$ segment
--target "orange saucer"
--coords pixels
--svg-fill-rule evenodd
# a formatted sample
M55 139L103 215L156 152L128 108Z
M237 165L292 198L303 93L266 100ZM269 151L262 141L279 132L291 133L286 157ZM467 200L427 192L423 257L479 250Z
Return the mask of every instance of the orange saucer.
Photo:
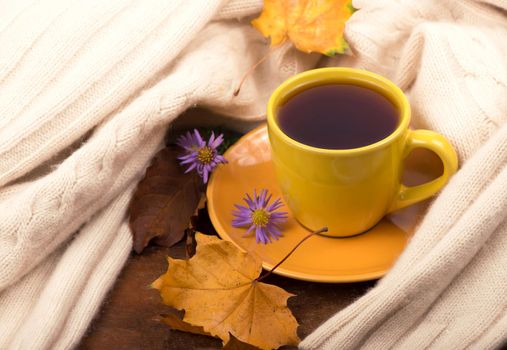
M427 204L422 203L397 212L386 217L376 226L364 234L347 238L332 238L321 236L313 236L306 241L273 273L297 279L318 282L353 282L370 280L380 278L388 271L402 251L411 235L418 220L424 213ZM289 211L289 218L283 227L283 237L271 244L256 244L254 236L244 237L245 229L235 228L231 225L234 203L241 203L245 194L265 188L273 194L273 198L281 197L281 192L276 181L271 161L271 155L266 126L262 125L245 135L224 154L229 164L219 166L212 175L207 188L208 209L211 220L221 238L230 241L243 250L252 253L262 260L264 269L270 269L284 257L309 231L299 224L291 214L287 206L280 210ZM406 170L404 176L404 183L410 185L421 183L438 176L441 171L441 162L432 153L415 151L406 163Z

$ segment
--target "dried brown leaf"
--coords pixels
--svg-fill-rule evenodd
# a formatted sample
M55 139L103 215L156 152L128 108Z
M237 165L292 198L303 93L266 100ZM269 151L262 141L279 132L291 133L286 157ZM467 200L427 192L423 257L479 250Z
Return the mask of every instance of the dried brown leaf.
M134 239L134 250L139 254L153 238L157 244L169 247L180 241L184 236L185 230L188 226L190 218L197 208L200 198L200 181L195 172L185 174L183 169L179 164L177 157L182 152L177 146L168 146L156 154L151 165L147 168L145 176L138 185L130 205L130 226Z
M223 348L225 350L259 350L261 349L257 347L247 343L241 341L234 336L234 335L230 334L230 339L227 343Z
M192 325L184 321L177 316L173 314L168 314L164 315L160 315L163 317L159 320L169 326L171 329L190 333L202 335L211 336L211 334L204 331L202 327Z
M197 247L196 254L189 260L168 259L169 265L168 271L153 283L152 287L159 289L164 303L179 310L185 310L184 321L193 325L202 327L204 331L222 339L224 344L228 343L231 333L240 340L263 349L275 349L283 345L296 345L300 342L297 333L298 323L287 306L287 299L293 295L278 287L257 281L262 268L261 262L253 256L240 250L230 242L221 240L219 238L196 233Z

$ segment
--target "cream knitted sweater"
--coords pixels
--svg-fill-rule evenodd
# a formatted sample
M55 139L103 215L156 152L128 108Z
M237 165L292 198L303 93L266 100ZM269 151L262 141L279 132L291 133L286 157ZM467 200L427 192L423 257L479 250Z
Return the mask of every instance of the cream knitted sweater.
M456 1L428 0L424 1L362 0L353 2L359 10L347 25L347 35L361 66L389 76L410 94L416 127L428 127L448 136L459 152L462 167L434 202L408 246L393 268L371 291L326 322L300 345L305 349L487 349L499 347L507 338L507 69L507 1Z
M0 1L0 349L67 349L76 345L128 257L132 242L126 219L126 209L133 189L153 155L161 147L168 125L186 108L199 104L245 120L258 120L264 113L266 99L275 86L291 75L315 64L315 57L297 54L291 49L281 49L247 84L239 97L232 96L243 72L263 55L267 47L265 40L246 22L241 24L237 19L261 11L262 1L188 0L70 0L22 1Z
M109 0L0 0L0 349L65 349L75 347L128 256L132 243L126 220L126 208L133 189L154 153L161 147L167 127L184 109L199 104L231 116L231 126L238 125L234 120L257 121L263 114L268 94L286 77L315 65L318 56L299 54L287 46L276 52L248 81L237 98L231 95L242 73L266 52L266 42L241 18L257 13L263 4L257 0ZM506 294L507 231L504 223L507 206L507 178L503 165L507 159L507 128L497 131L507 118L507 59L505 2L490 0L488 4L477 1L384 1L355 1L359 10L350 22L347 33L360 65L395 79L411 96L417 126L427 126L446 134L457 148L464 166L438 198L396 267L368 294L322 326L302 344L308 348L385 347L394 345L406 348L487 347L498 345L507 331Z

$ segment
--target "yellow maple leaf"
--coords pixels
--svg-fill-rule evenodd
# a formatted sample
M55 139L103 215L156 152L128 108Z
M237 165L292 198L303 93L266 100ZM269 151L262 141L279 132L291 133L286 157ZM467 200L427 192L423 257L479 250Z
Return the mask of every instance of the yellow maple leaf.
M319 52L332 57L337 53L344 53L348 46L343 36L345 23L354 11L350 0L265 0L263 10L260 16L252 21L252 25L256 28L266 37L271 37L271 45L275 46L289 39L300 50L304 52Z
M225 345L229 340L231 334L241 341L265 349L275 349L283 345L297 345L300 341L296 332L298 324L287 305L287 299L293 295L276 286L256 281L262 270L261 262L250 255L241 251L231 243L212 236L196 234L197 247L196 254L189 260L168 259L169 265L167 272L151 285L159 290L164 303L181 310L185 310L184 321L192 325L202 327L204 331L222 339Z

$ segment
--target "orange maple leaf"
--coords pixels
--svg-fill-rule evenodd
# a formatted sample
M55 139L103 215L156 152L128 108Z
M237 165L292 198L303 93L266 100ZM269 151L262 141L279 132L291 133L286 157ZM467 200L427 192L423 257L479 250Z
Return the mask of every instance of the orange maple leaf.
M240 250L230 242L221 240L218 237L196 234L197 248L196 253L190 260L180 260L168 258L169 266L167 272L154 282L152 286L159 289L164 303L181 310L185 310L183 321L193 326L200 326L205 332L222 339L225 345L230 339L230 334L243 342L265 349L275 349L283 345L297 345L300 340L297 335L298 324L287 305L287 299L293 295L278 287L256 281L262 270L261 261Z
M300 50L306 53L317 52L330 56L340 53L344 53L348 46L343 36L345 23L354 11L350 0L265 0L263 10L260 16L252 21L252 25L256 28L266 37L271 37L271 45L275 46L288 39Z

